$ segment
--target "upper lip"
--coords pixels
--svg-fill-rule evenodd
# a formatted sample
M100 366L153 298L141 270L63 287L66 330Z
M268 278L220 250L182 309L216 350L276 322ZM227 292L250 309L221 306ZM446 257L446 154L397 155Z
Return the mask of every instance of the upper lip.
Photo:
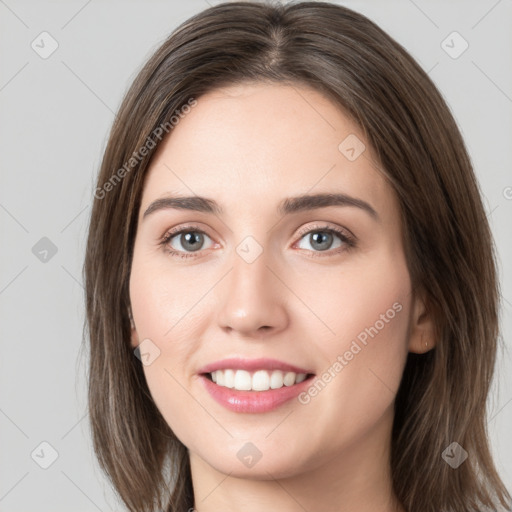
M210 363L199 369L198 373L202 374L206 373L210 373L217 370L230 369L239 369L248 371L265 370L279 370L297 373L309 374L314 372L274 359L269 358L247 359L239 357L233 357Z

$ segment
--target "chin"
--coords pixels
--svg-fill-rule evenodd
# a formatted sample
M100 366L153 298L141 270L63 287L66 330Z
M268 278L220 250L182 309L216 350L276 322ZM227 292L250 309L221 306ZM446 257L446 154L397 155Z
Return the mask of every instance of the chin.
M251 442L235 441L232 446L226 446L219 450L204 452L200 450L193 450L195 461L202 465L206 464L220 473L236 478L258 480L268 480L286 478L293 476L301 472L301 468L308 463L301 458L302 453L297 453L298 447L294 450L289 446L292 451L284 453L279 449L269 445L265 446L260 442L260 450Z

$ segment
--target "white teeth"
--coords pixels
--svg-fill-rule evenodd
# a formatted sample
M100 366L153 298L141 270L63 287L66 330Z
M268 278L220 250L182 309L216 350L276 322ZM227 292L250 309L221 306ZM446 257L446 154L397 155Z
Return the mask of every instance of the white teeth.
M296 383L299 383L305 380L307 375L303 373L302 374L298 374L296 378Z
M252 381L251 376L249 372L244 370L237 370L235 375L234 384L234 388L238 390L251 390L252 385ZM228 372L230 370L225 370L224 373Z
M290 386L294 384L295 382L295 380L296 374L292 372L287 372L284 377L283 381L285 386Z
M255 372L252 378L252 389L256 391L265 391L269 389L270 385L270 377L267 371L262 370Z
M290 386L304 381L307 375L304 373L297 374L293 372L288 372L284 373L278 369L271 372L264 370L259 370L253 373L243 370L226 369L224 370L217 370L210 373L212 381L221 386L241 390L266 391L270 389L278 389L284 386Z
M272 374L270 378L270 387L273 389L277 389L283 387L283 374L281 371L277 370L272 372Z
M235 384L235 374L233 370L225 370L224 375L224 386L225 386L229 388L234 388Z

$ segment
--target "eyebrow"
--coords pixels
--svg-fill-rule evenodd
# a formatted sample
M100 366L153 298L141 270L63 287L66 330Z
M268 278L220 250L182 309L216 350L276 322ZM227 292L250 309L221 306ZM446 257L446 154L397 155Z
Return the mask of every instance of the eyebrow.
M304 195L286 198L280 202L277 208L277 212L282 216L298 212L332 206L349 206L359 208L366 212L375 220L380 220L379 216L375 209L368 203L360 199L341 193L320 193L322 194ZM152 213L164 209L180 209L214 214L220 215L224 213L222 207L215 201L211 199L199 196L188 196L186 197L175 196L171 197L164 197L156 200L150 204L143 214L143 220Z

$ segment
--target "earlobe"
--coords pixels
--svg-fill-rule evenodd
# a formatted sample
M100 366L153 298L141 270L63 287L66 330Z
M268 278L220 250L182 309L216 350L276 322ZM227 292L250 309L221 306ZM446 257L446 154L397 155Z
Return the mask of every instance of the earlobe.
M129 307L128 312L128 313L130 321L131 331L131 347L135 349L139 344L138 336L137 333L134 322L133 316L130 308Z
M435 347L434 325L432 317L425 305L425 300L421 297L417 296L414 300L411 323L408 348L410 352L421 354L428 352Z
M131 330L131 345L133 349L138 348L136 347L140 344L139 343L137 332L134 327Z

